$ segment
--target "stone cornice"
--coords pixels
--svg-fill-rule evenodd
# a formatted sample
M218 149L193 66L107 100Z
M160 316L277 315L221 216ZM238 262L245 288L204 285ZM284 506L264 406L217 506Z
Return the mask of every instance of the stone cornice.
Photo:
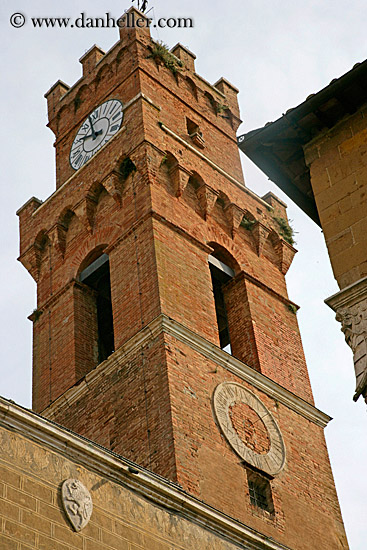
M108 359L99 365L89 373L76 385L68 390L41 413L51 419L60 407L70 406L86 391L88 386L98 382L99 377L115 370L129 356L151 340L163 333L172 336L222 367L250 384L255 388L278 401L293 411L319 426L325 427L332 418L314 406L239 360L225 352L218 347L186 327L165 315L161 314L121 347Z
M367 298L367 276L357 281L351 285L345 288L339 292L326 299L325 302L329 307L335 311L355 304Z
M280 385L229 354L179 323L162 314L163 319L162 324L163 332L170 334L200 353L249 383L254 387L263 392L302 416L324 428L332 418L319 410L311 404L305 401Z
M119 484L160 506L223 537L249 550L292 550L285 546L215 509L184 492L180 487L165 479L116 454L34 413L0 397L0 424L6 428L51 450L91 470L115 483Z
M360 395L363 395L367 404L367 277L364 277L325 300L325 303L336 312L336 320L341 322L341 329L345 336L346 343L349 345L353 352L353 357L356 380L356 389L352 400L357 401Z

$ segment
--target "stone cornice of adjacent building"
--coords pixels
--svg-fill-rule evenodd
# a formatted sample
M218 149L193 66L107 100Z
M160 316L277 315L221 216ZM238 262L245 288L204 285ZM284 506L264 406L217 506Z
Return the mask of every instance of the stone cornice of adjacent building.
M321 226L319 217L314 198L309 167L305 157L304 149L306 145L312 143L316 136L324 134L337 125L339 121L353 114L366 103L367 60L363 60L339 78L333 80L325 88L308 96L306 100L296 107L287 110L285 114L276 121L267 123L264 127L253 130L239 137L238 142L239 148L314 221Z
M24 408L0 397L0 425L47 448L56 453L91 470L115 483L120 484L156 504L220 536L248 550L292 550L281 544L215 509L184 492L180 487L124 458Z
M165 315L161 314L116 351L111 357L99 365L74 386L67 391L41 413L51 419L60 407L71 406L85 392L92 383L97 381L100 377L112 371L124 360L152 339L157 337L162 333L172 336L240 378L267 395L308 420L323 428L327 425L331 417L319 410L311 404L234 357L225 352L218 347L181 324Z
M340 309L343 308L349 307L363 300L367 299L367 277L364 277L333 295L325 300L325 303L332 309L336 312Z
M367 346L367 277L362 278L325 300L325 303L336 312L336 320L342 323L341 329L345 336L345 340L352 350L353 354L354 364L356 379L356 390L353 398L355 402L362 394L367 404L367 356L366 352Z

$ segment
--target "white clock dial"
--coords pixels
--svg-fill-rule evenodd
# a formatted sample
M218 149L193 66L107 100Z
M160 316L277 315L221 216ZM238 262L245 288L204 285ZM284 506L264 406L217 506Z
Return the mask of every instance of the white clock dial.
M73 142L70 152L70 163L73 169L77 170L87 162L118 132L121 127L123 119L123 105L118 99L110 99L100 105L88 116L80 127Z

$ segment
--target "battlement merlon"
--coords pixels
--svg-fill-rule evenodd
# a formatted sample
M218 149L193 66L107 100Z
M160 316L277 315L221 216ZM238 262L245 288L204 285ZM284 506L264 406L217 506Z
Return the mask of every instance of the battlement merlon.
M44 95L47 101L48 115L48 119L51 120L59 109L60 107L60 102L65 95L70 89L69 85L60 80L58 80Z
M150 32L149 18L133 7L118 19L120 38L109 51L105 52L97 45L93 45L79 60L83 67L81 78L71 86L59 79L44 95L47 100L49 127L55 132L56 128L54 122L61 108L67 105L76 98L79 92L84 85L90 86L97 79L104 66L110 64L115 57L123 55L122 51L134 42L137 41L149 48L153 48L156 43L151 37ZM200 85L204 84L208 93L213 95L218 108L223 110L223 115L227 115L224 110L229 109L233 118L233 123L237 126L241 123L239 108L237 99L238 89L222 77L214 85L208 82L195 72L195 63L196 55L183 45L179 43L168 51L183 64L182 73ZM140 27L136 24L140 22ZM136 27L131 27L132 23Z
M240 113L238 101L238 98L237 98L239 91L236 87L223 77L221 77L214 85L214 87L221 91L225 96L228 103L228 106L232 113L240 120Z
M98 63L105 55L105 51L95 44L84 54L84 55L80 57L79 61L82 65L83 71L83 77L91 73Z
M170 51L179 59L183 62L184 66L191 72L195 73L195 63L196 55L183 45L181 43L177 43Z
M269 192L260 198L264 201L269 204L272 208L275 216L283 219L288 220L287 213L287 204L285 203L278 197L273 193Z

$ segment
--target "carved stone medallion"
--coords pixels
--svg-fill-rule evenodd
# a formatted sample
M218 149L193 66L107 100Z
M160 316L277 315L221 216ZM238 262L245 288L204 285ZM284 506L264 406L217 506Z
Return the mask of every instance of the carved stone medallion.
M251 465L271 475L278 474L284 466L286 454L283 439L279 428L273 416L257 396L246 388L237 383L224 382L215 389L213 397L214 412L219 425L230 446L242 459Z
M81 531L88 523L91 516L93 507L91 495L84 485L78 479L68 479L63 482L61 492L63 507L68 518L75 531Z

